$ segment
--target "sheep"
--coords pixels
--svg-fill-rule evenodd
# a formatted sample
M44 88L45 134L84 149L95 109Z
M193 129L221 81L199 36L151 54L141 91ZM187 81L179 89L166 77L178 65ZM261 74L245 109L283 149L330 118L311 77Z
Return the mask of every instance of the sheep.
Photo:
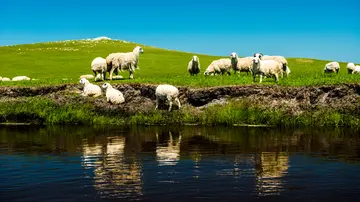
M97 79L96 76L97 78L97 73L100 74L102 74L101 80L104 80L106 72L107 66L106 59L105 59L101 57L97 57L92 61L91 65L91 69L93 72L95 77L95 81Z
M227 58L220 58L222 59L215 60L208 66L204 73L204 75L215 75L220 73L223 74L226 72L229 75L231 75L230 71L231 67L231 59Z
M121 71L128 70L130 74L129 78L133 80L133 74L135 71L135 69L139 69L141 67L138 67L139 57L144 51L142 47L138 46L136 46L133 50L132 52L122 53L113 53L109 55L106 59L107 65L107 71L109 72L111 81L113 77L112 74L115 71Z
M288 66L288 63L286 59L284 58L286 57L280 56L274 56L264 55L260 58L263 60L274 60L282 64L282 71L286 73L285 74L287 77L290 73L291 72Z
M90 74L85 74L87 75L82 75L78 78L80 79L84 78L89 79L94 79L95 77L94 76Z
M11 81L10 78L4 77L2 77L2 81Z
M195 54L192 58L192 59L188 64L188 72L189 72L191 76L196 75L199 73L200 73L200 63L199 59Z
M20 81L27 80L31 80L29 77L25 76L17 76L13 78L12 77L12 81Z
M102 86L102 87L105 91L106 96L107 100L107 102L109 102L113 104L121 104L125 102L125 99L122 93L118 90L114 88L108 83L104 83Z
M262 81L262 76L274 76L275 78L275 82L278 82L278 78L279 74L283 74L282 67L283 67L282 63L280 63L274 60L262 60L262 54L260 53L255 53L254 56L252 64L253 81L255 82L256 77L256 73L260 75L260 84Z
M346 67L346 68L348 72L348 74L353 74L353 72L355 68L355 64L353 63L348 63Z
M340 69L340 67L339 63L334 61L335 62L330 62L325 65L324 69L324 73L335 73L335 71L337 75Z
M251 71L252 57L238 58L237 54L234 52L232 53L231 54L231 64L234 71L234 73L235 75L237 71L242 72L247 72L247 76Z
M96 85L92 84L85 78L81 78L80 81L80 83L84 85L83 92L81 94L82 96L97 97L101 95L102 95L102 91L100 87Z
M174 86L167 84L160 84L162 85L158 85L155 91L156 101L156 105L155 110L159 109L158 108L159 100L164 100L169 102L169 107L168 111L171 111L172 108L173 100L175 100L180 110L181 106L178 96L179 96L179 90Z
M358 65L356 65L352 73L355 74L360 74L360 66Z

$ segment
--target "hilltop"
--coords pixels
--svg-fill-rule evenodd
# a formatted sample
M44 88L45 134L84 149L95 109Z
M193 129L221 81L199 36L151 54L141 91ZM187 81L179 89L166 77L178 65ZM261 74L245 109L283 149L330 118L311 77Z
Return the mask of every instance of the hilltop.
M164 83L169 83L174 85L200 87L229 85L242 84L252 84L252 77L243 73L239 76L227 76L205 77L202 74L206 68L213 60L224 57L228 57L232 50L222 56L214 56L169 50L121 40L113 40L107 37L99 37L94 39L72 40L5 46L0 46L0 58L2 62L0 76L10 78L20 75L25 75L39 80L19 82L0 82L0 85L30 85L72 83L77 83L80 75L87 74L92 74L90 67L91 61L96 57L106 57L109 53L116 52L124 52L131 51L137 45L143 46L144 54L140 56L140 69L134 73L135 80L128 80L128 71L120 74L126 79L118 81L111 81L115 83L149 83L153 84ZM339 75L332 75L324 77L322 73L325 64L329 61L306 58L287 58L291 71L290 78L280 79L279 85L290 86L303 86L328 84L357 83L360 79L360 75L347 75L345 67L347 63L340 63L341 67ZM194 54L199 56L201 64L201 74L195 77L190 77L186 69L189 61ZM273 79L265 79L264 84L274 84Z

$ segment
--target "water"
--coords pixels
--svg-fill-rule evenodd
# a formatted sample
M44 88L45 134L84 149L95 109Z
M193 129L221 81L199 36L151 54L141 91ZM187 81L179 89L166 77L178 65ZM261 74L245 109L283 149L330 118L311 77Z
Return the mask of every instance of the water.
M199 201L283 201L360 201L360 140L358 134L350 131L327 131L301 130L283 131L272 129L267 129L192 127L170 128L164 127L142 127L107 129L97 129L86 127L35 128L27 126L0 127L0 201L129 201L133 200L148 201L181 201L193 199Z

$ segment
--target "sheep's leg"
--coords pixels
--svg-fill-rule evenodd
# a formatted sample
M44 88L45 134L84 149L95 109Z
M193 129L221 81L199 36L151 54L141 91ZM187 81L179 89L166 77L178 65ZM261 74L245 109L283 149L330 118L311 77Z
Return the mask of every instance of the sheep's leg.
M155 110L159 109L158 108L159 100L157 96L156 97L156 103Z
M256 82L256 73L253 73L253 82Z
M262 83L262 78L263 76L261 72L259 75L260 78L259 81L260 79L259 83Z
M167 111L171 111L172 106L173 102L172 104L172 98L169 96L167 96L167 100L169 101L169 110Z
M130 74L129 78L132 79L133 79L133 73L134 72L130 71L129 70Z
M109 76L111 81L113 78L113 74L112 76L113 73L115 68L112 68L110 71L109 75L110 74Z
M275 76L275 82L278 82L278 73L276 73Z
M181 107L181 106L180 102L178 98L175 99L175 100L177 103L179 110Z

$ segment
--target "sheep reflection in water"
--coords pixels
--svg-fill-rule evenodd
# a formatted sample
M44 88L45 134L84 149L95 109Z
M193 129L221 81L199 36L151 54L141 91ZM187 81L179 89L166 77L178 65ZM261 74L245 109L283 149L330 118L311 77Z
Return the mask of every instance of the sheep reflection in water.
M160 139L159 134L160 133L156 132L157 145L156 150L156 154L158 163L160 166L167 165L176 165L177 163L180 159L180 151L181 135L179 135L178 140L174 139L174 137L170 130L168 134L169 138L165 144L160 143Z

